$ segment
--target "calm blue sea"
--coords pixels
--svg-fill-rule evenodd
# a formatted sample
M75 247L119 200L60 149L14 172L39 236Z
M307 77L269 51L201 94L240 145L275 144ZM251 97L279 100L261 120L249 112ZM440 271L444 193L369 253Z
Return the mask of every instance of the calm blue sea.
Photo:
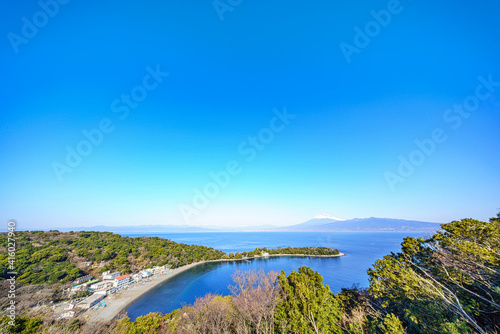
M366 272L378 258L390 253L399 251L403 238L409 235L415 237L422 236L422 234L414 233L357 232L329 233L260 232L248 233L183 233L161 234L122 234L129 237L146 236L156 236L169 239L179 243L204 245L227 252L250 251L258 247L265 247L274 248L279 247L320 246L336 248L347 255L339 258L289 257L269 258L234 262L205 264L194 268L171 279L151 291L127 309L128 316L133 320L139 316L154 312L168 313L184 305L192 304L195 300L209 292L226 295L230 294L228 286L232 284L231 276L236 270L263 269L267 272L273 270L279 272L283 270L288 274L302 266L307 266L320 273L333 292L337 293L344 287L351 287L355 285L362 287L368 287L368 277Z

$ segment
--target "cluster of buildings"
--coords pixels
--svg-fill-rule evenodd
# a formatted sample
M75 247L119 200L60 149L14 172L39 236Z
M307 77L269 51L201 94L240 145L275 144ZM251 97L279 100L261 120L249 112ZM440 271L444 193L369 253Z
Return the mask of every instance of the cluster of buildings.
M123 275L119 272L113 272L107 271L102 274L102 281L96 280L92 280L92 276L88 275L81 277L73 282L77 284L66 290L70 295L79 292L88 291L93 294L77 303L70 303L62 317L73 317L75 313L72 309L75 308L79 308L85 310L90 308L96 305L104 299L107 295L112 294L132 284L143 280L152 276L164 273L170 268L167 265L159 267L154 267L150 269L146 269L131 275L127 274Z

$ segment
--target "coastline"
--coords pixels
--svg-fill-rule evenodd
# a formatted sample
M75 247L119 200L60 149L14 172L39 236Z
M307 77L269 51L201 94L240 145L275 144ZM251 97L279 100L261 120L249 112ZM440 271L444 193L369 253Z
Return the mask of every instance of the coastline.
M267 257L282 257L286 256L297 257L314 257L331 258L345 256L345 253L343 253L339 252L339 254L331 255L316 255L298 254L277 254L265 256L264 258ZM258 257L256 258L261 258L259 257Z
M104 300L106 307L100 309L87 312L86 317L91 317L92 321L111 321L117 317L131 305L147 293L159 285L183 272L205 263L222 262L230 262L272 257L282 257L286 256L295 257L328 257L326 258L340 257L345 255L343 252L335 255L317 255L295 254L276 254L265 256L246 257L241 259L224 259L201 261L170 270L166 273L152 278L143 284L141 283L136 283L133 288L120 291L114 298L106 297Z
M141 283L136 283L132 289L123 290L117 293L115 298L106 297L104 300L106 307L88 312L92 319L96 321L111 321L119 315L132 304L144 295L162 283L173 277L174 277L181 273L208 261L201 261L170 270L166 273L153 277L148 281L143 284Z

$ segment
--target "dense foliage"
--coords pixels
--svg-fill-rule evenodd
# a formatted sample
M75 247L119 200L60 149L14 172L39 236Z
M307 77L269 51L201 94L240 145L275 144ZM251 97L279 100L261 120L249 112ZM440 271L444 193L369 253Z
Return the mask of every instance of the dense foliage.
M328 285L325 286L322 282L323 278L320 274L307 267L301 267L298 272L292 271L288 278L283 271L277 279L281 288L281 301L277 306L275 312L275 316L277 327L277 331L281 333L316 333L320 332L329 333L342 333L338 323L340 319L340 309L338 301L334 297Z
M402 249L400 253L388 255L376 262L373 269L369 270L370 280L370 291L373 297L378 298L384 311L393 313L401 319L408 331L413 333L437 331L443 333L491 333L500 332L500 224L498 218L493 218L489 223L470 219L465 219L442 225L442 230L429 239L406 238L402 244Z
M16 247L15 266L18 273L17 283L31 284L69 282L80 276L90 273L94 274L107 270L118 270L124 273L146 268L168 264L173 268L199 261L221 259L226 253L204 246L180 244L169 240L156 237L146 237L130 238L107 232L70 232L66 233L54 231L49 232L35 231L33 232L16 232ZM0 253L0 278L6 278L8 270L8 256L6 251L8 238L6 234L0 234L0 242L2 253Z
M338 249L334 249L325 247L285 247L287 248L266 249L268 248L260 249L256 249L256 251L261 251L268 252L270 255L283 254L298 255L296 254L305 255L326 256L339 255Z
M253 251L240 253L238 252L234 254L230 253L223 258L230 259L241 259L246 257L250 257L261 256L266 253L269 255L298 255L321 256L336 256L340 254L339 250L325 247L287 247L283 248L279 247L275 249L263 248L257 248Z

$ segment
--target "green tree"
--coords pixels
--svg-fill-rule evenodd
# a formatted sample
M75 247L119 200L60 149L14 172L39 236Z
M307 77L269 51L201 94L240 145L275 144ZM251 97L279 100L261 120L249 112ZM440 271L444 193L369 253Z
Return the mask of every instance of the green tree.
M165 323L159 313L150 313L144 316L138 317L133 324L128 317L121 319L118 325L117 332L127 334L157 333L161 331L161 329L166 327Z
M419 332L438 331L442 333L464 332L464 327L479 333L496 332L500 330L500 294L497 288L500 284L500 229L498 220L493 219L488 223L470 219L464 219L442 225L442 230L429 239L406 238L402 244L402 249L400 253L388 255L376 261L374 268L368 271L370 278L370 291L373 297L381 299L384 312L392 312L402 320L410 332Z
M395 315L391 313L386 315L384 319L383 324L380 325L381 329L384 334L405 334L405 330L403 327L402 323L399 318Z
M328 285L322 284L323 278L320 274L307 267L300 267L298 272L292 271L288 277L283 270L277 279L282 289L282 295L283 301L278 304L275 309L275 321L277 330L283 333L340 333L342 332L338 324L341 316L339 303L334 297Z
M13 333L28 334L32 334L39 333L43 325L43 322L40 317L29 318L21 316L17 317L14 322L14 326L9 325L10 318L5 316L0 319L0 333Z

